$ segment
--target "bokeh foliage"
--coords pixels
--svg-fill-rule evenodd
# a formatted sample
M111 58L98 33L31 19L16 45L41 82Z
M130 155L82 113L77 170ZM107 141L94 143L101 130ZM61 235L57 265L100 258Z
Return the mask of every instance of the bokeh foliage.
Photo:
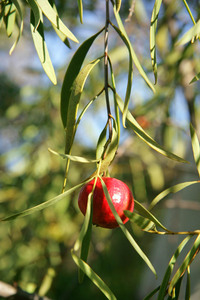
M128 83L133 75L132 93L128 103L132 114L147 133L168 151L190 161L190 165L176 162L162 156L149 147L133 133L129 126L125 129L121 126L120 144L115 159L109 167L110 175L126 182L132 189L136 199L147 208L157 194L167 195L180 189L163 191L181 182L184 175L193 173L193 182L198 180L198 173L191 155L191 135L197 166L199 162L198 138L193 128L199 129L199 82L189 84L199 72L199 49L198 40L193 43L188 42L194 37L187 31L192 25L189 12L194 16L194 21L199 19L198 1L191 1L190 10L186 9L186 1L156 1L158 11L152 15L154 1L136 1L135 6L127 1L121 2L120 14L134 50L148 78L153 82L155 76L157 82L155 95L146 85L136 68L131 69L135 56L119 22L115 21L114 13L110 16L115 24L109 33L109 53L115 75L117 93L125 99L128 72ZM61 193L65 169L65 160L49 152L48 148L64 153L66 144L64 132L60 116L60 95L66 69L66 65L55 72L42 64L53 83L57 74L58 86L40 83L41 74L32 73L31 77L37 76L38 82L36 86L18 84L17 75L6 74L6 69L1 73L0 102L1 126L0 188L1 218L37 205L57 196ZM26 217L9 222L1 222L1 257L0 274L3 281L11 283L15 282L26 291L38 293L42 296L47 294L51 299L89 299L95 297L102 300L102 293L86 278L82 284L78 283L77 270L70 253L82 227L83 218L78 209L77 203L78 189L58 203ZM118 229L113 231L94 228L90 247L89 264L107 284L119 299L139 299L142 293L139 288L147 268ZM44 22L40 12L48 14L43 6L32 8L35 1L19 2L20 10L16 1L2 1L1 6L2 43L6 43L5 32L10 37L14 36L14 46L21 37L23 21L29 23L24 16L29 16L31 6L34 16L33 35L38 31L41 39L39 43L43 44L46 31L51 30L49 24ZM73 146L73 154L88 158L95 158L95 150L99 135L105 125L105 97L102 95L95 100L81 120ZM70 24L70 30L75 28L79 39L81 28L84 24L84 11L100 15L103 23L98 25L98 31L104 26L104 6L97 1L83 2L83 25L78 20L81 6L73 1L58 1L56 5L59 16ZM129 216L134 219L127 226L137 242L146 253L150 253L153 240L160 238L144 232L140 228L155 230L155 221L147 214L141 225L142 218L135 216ZM84 88L80 104L80 111L103 87L103 64L101 60L90 73ZM76 185L95 172L95 165L90 165L71 162L68 175L67 190ZM91 58L87 56L86 63L102 55L104 39L102 34L91 47ZM151 40L150 49L154 49L156 45L157 56L149 50L149 31L151 27L151 36L156 32L156 36ZM178 46L185 31L189 39L185 45ZM197 242L187 250L194 254L199 248L198 237ZM155 215L160 220L165 212L157 208ZM42 63L47 50L46 45L39 54ZM165 291L167 281L164 281L159 296ZM66 36L60 31L56 33L66 42ZM134 8L134 14L128 16L128 7ZM127 111L122 106L124 124ZM168 256L168 262L176 262L175 258ZM157 29L153 24L155 15L157 19ZM28 36L30 31L25 27L24 32ZM153 75L150 53L153 58ZM195 34L199 32L198 21ZM16 36L13 30L19 28ZM193 126L189 133L190 121ZM12 56L20 45L20 40ZM13 17L13 4L16 9ZM50 16L51 25L55 25ZM94 118L95 112L99 119ZM119 6L121 1L115 1ZM96 130L91 129L96 124ZM153 224L149 224L149 218ZM189 275L189 264L187 270Z

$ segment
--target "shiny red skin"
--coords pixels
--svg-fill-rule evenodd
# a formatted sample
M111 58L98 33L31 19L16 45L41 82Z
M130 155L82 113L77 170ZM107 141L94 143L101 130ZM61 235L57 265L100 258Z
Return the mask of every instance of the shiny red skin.
M107 188L112 201L116 210L118 214L121 218L124 224L129 220L123 213L124 210L128 210L132 212L134 208L134 199L132 194L128 186L123 182L117 179L108 177L102 177L103 180ZM93 224L105 228L115 228L119 226L110 208L105 195L104 194L100 179L98 178L94 192L93 199ZM87 206L88 196L92 190L94 183L94 179L86 184L81 190L79 194L78 204L81 211L85 216Z

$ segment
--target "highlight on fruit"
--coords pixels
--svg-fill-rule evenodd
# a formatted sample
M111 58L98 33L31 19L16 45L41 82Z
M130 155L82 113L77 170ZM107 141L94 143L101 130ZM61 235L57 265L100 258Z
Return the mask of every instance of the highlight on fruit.
M124 224L130 219L124 215L124 210L128 210L132 212L134 208L134 199L132 193L127 185L122 181L115 178L107 177L101 177L106 186L113 204L117 212L121 219ZM110 229L114 228L119 227L119 225L114 216L109 206L108 202L104 193L102 185L100 180L98 177L94 191L93 198L93 218L92 220L93 224L105 228L110 228ZM78 204L81 211L85 216L87 206L88 196L92 191L95 179L94 179L85 185L84 185L79 194L78 200Z

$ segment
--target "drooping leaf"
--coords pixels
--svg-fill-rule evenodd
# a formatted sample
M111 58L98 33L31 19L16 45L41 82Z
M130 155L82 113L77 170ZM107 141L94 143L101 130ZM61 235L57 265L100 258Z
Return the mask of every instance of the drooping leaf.
M12 0L12 1L14 4L19 15L21 23L20 24L19 32L15 41L9 52L10 56L11 55L15 48L22 34L23 30L23 16L21 8L17 0Z
M61 20L56 12L53 8L48 1L49 0L37 0L37 3L41 9L44 14L54 26L66 36L66 38L68 38L77 43L78 43L78 41L76 37L74 35L64 24Z
M176 262L178 258L178 257L185 246L191 238L193 236L189 235L181 242L181 243L178 247L171 259L169 263L161 284L157 300L163 300L165 296L169 281L170 277L172 273Z
M128 80L124 104L122 122L124 127L125 127L125 123L128 110L129 101L130 99L131 91L133 76L133 54L132 47L128 38L127 39L127 35L124 35L124 33L118 29L114 24L113 27L117 32L126 45L129 52L129 63Z
M72 58L67 69L64 79L61 92L61 103L60 107L61 111L61 117L64 128L66 128L66 123L68 111L70 95L71 95L71 89L72 85L78 74L82 66L84 60L92 44L97 37L103 30L104 28L98 32L82 43L81 45L75 53Z
M140 63L138 58L132 46L131 45L131 50L134 63L138 70L141 75L148 85L152 90L154 92L155 92L155 88L154 86L149 79ZM129 39L126 32L122 22L119 14L116 9L116 8L115 4L113 8L115 16L115 17L119 28L122 33L126 38L128 41ZM131 44L129 40L130 46Z
M43 68L45 72L49 78L52 82L52 83L57 84L57 81L55 73L49 54L45 40L44 35L43 24L43 20L41 10L40 13L40 22L36 29L36 25L33 11L31 9L31 19L30 24L32 36L37 53Z
M119 12L121 7L121 1L123 0L115 0L116 7L116 11Z
M83 7L82 0L76 0L78 1L78 5L79 11L80 22L83 23Z
M192 247L186 256L182 264L178 270L177 270L170 283L168 291L169 295L172 293L173 288L176 284L180 277L183 275L187 268L191 263L195 256L199 250L200 244L200 235L198 235Z
M82 260L75 254L73 250L71 250L71 254L74 261L76 263L78 267L82 269L82 270L89 278L101 291L109 300L117 300L117 299L113 293L105 283L92 269L87 263Z
M185 296L185 300L190 300L191 288L191 281L190 270L190 266L188 266L187 269L187 278L186 287Z
M158 287L157 287L144 298L143 300L147 300L152 299L153 296L159 291L160 287L159 285Z
M97 143L96 152L96 159L98 159L102 157L104 150L107 138L107 133L108 123L106 123L106 124L100 135Z
M155 275L156 277L156 272L154 268L149 259L141 249L132 236L123 223L115 208L113 204L106 186L102 178L100 178L104 193L108 202L110 208L113 214L121 229L125 236L132 246L144 261Z
M36 2L33 0L27 0L27 1L29 4L31 8L34 15L34 24L35 28L33 29L37 29L40 23L41 19L41 12L39 7L38 6L37 2Z
M125 210L124 213L130 220L134 224L135 224L141 229L144 231L148 232L149 231L154 232L152 231L157 232L157 230L154 222L150 221L149 219L144 217L140 215L134 211L133 213L129 211Z
M200 33L200 20L191 28L177 41L176 46L183 45L199 37Z
M188 182L180 183L171 187L166 189L160 193L154 198L149 207L149 210L151 210L155 205L169 194L172 193L176 193L187 187L197 183L200 183L200 181L190 181Z
M95 159L88 159L83 157L77 156L71 156L73 155L59 153L49 148L48 149L49 151L54 154L63 158L64 159L70 159L72 161L82 163L95 163L99 161L98 159L94 160Z
M47 201L33 207L22 211L18 213L16 213L12 215L1 219L0 222L10 221L19 218L24 217L31 214L44 209L50 206L55 204L66 197L67 196L72 193L76 190L80 188L85 184L91 180L92 179L87 179L87 180L79 184L63 193Z
M68 154L70 153L74 138L76 129L76 119L80 100L85 82L89 74L94 67L100 60L100 58L98 58L83 67L74 81L72 86L71 88L71 92L70 97L68 103L67 115L66 124L66 136L65 153Z
M6 28L7 36L10 37L12 35L15 23L16 15L16 9L15 5L11 2L9 3L7 3L6 8L8 10L7 13L5 9L4 21L6 26Z
M151 18L150 35L150 51L152 64L155 80L155 85L157 82L157 68L156 51L156 32L157 26L158 16L162 2L162 0L155 0L154 6L153 9Z
M196 165L199 176L200 176L200 147L198 138L194 128L193 127L191 123L190 125L190 130L192 146L194 158Z
M169 158L177 161L186 163L187 161L170 152L166 150L148 135L138 123L130 112L129 110L127 113L127 122L128 124L138 136L152 148L163 155ZM123 111L123 102L119 95L117 94L116 93L116 97L118 105L120 110Z

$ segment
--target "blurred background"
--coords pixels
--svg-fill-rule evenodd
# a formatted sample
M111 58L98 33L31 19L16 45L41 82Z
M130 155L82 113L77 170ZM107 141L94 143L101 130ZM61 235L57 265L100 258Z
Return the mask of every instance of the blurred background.
M72 49L68 49L57 36L48 20L44 19L46 43L56 72L58 83L55 87L43 71L36 53L30 32L29 18L30 10L22 0L25 19L23 35L12 55L8 56L16 33L8 39L5 28L0 28L0 218L4 217L46 201L61 193L65 168L65 161L47 151L49 147L58 152L64 153L65 136L60 117L60 91L67 66L78 45L71 44ZM122 129L119 149L116 157L110 168L110 175L126 182L132 190L136 199L147 206L159 192L172 185L183 181L198 180L198 174L193 160L189 127L191 121L199 136L200 116L200 95L199 82L189 84L195 75L200 72L199 43L188 44L183 47L175 47L175 42L193 25L182 1L163 0L162 8L159 15L157 37L158 81L158 91L154 96L135 68L130 105L130 109L142 127L158 142L168 150L188 160L190 164L181 164L164 157L152 150L129 129ZM16 284L29 293L35 292L42 296L46 295L52 299L104 299L103 295L87 277L82 285L78 283L77 268L72 259L70 252L79 234L83 221L83 217L77 206L78 191L51 207L15 221L0 223L0 280L12 284ZM156 236L141 232L136 225L129 222L127 226L133 234L135 239L153 263L158 273L157 280L142 260L134 251L119 229L111 230L93 228L92 241L89 256L89 263L108 285L119 299L141 299L160 284L168 263L183 237ZM153 211L160 221L171 230L178 231L198 229L200 209L199 195L200 191L199 185L194 185L178 193L171 195L159 204ZM154 1L138 0L134 1L122 0L121 16L135 51L150 80L154 81L150 59L149 40L149 28ZM76 36L81 43L105 25L105 1L83 1L84 14L82 25L79 20L77 2L70 0L57 0L56 4L61 18ZM89 109L81 121L73 148L73 154L87 157L94 158L97 141L107 119L105 99L102 95ZM117 91L123 99L127 83L128 51L114 31L110 27L109 38L109 51L116 77ZM86 83L86 87L81 99L80 110L100 91L103 85L103 65L99 64L92 72ZM68 188L75 186L94 171L94 166L74 163L70 164ZM198 280L199 276L199 262L191 266L192 290L192 300L198 299L200 288ZM103 34L95 42L86 59L89 61L103 54ZM200 18L199 0L191 0L189 4L196 21Z

